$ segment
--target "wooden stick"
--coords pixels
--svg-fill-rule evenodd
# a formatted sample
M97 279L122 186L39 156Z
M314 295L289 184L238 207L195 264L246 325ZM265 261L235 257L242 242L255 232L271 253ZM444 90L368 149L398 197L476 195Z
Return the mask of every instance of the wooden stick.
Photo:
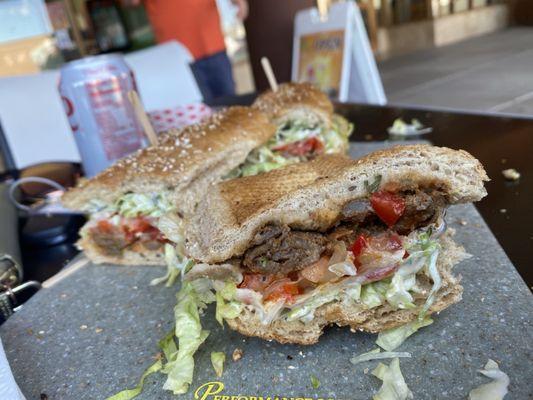
M158 139L155 131L152 126L141 102L138 93L134 90L128 92L128 97L134 109L137 118L143 128L144 132L152 146L158 146Z
M262 57L261 59L261 63L264 70L266 76L269 82L271 88L274 93L278 90L278 84L275 76L270 63L267 57Z
M329 0L317 0L317 6L319 13L321 22L322 21L328 20L327 19L329 8ZM372 1L374 0L369 0Z

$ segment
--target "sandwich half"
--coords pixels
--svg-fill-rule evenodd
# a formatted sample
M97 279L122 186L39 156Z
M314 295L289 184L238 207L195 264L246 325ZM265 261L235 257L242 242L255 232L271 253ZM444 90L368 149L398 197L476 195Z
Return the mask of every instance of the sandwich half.
M181 246L181 217L193 210L197 200L210 190L211 185L220 180L243 161L251 151L265 143L276 131L264 113L249 107L232 107L215 114L203 123L190 126L182 130L170 131L159 135L159 145L143 149L121 160L92 179L83 181L76 187L66 192L62 197L62 202L66 207L88 213L91 217L80 233L81 238L78 244L95 263L165 265L164 245L171 242L178 247L178 254Z
M286 343L311 344L317 342L325 327L332 324L370 332L378 332L402 325L442 310L461 299L462 289L451 268L465 257L463 249L453 242L444 220L446 210L449 205L478 201L486 195L484 183L488 178L480 162L466 152L424 145L409 145L376 152L355 161L341 156L324 155L308 163L291 165L259 176L246 177L216 184L202 200L185 225L185 249L190 261L182 272L186 287L199 293L208 289L216 291L217 318L224 319L231 328L243 334Z
M346 153L348 146L348 140L354 126L341 116L334 113L333 106L327 95L309 83L285 83L280 85L276 92L268 91L258 97L252 107L266 114L269 119L276 127L276 133L265 144L251 152L243 163L233 170L228 176L232 178L253 175L272 170L287 165L303 161L308 161L322 154L341 153Z

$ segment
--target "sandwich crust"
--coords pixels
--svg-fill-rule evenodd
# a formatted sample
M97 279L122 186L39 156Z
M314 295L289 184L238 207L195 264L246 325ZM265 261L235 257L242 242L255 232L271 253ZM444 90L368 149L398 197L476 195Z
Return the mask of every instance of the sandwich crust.
M355 161L336 155L322 156L308 163L296 164L255 177L247 177L221 183L215 186L199 204L195 214L186 221L186 250L189 257L207 263L218 263L243 254L255 234L267 224L283 224L301 230L325 231L339 221L344 205L350 201L368 198L368 185L379 179L379 188L387 190L408 189L430 186L438 187L445 195L447 204L467 203L479 200L487 194L483 184L488 178L480 162L465 151L426 145L407 145L375 152Z
M219 180L226 174L243 162L250 151L266 142L275 132L276 128L269 121L266 115L257 109L246 107L231 107L215 114L203 123L164 133L159 136L159 145L146 148L122 159L92 179L84 181L63 195L62 201L65 206L72 209L82 210L91 199L97 199L109 205L127 192L144 193L168 191L174 195L173 199L183 208L193 208L191 203L210 184Z
M280 125L289 119L300 118L298 119L307 120L312 123L320 121L329 126L333 113L333 106L327 95L309 83L282 83L276 92L269 90L258 97L255 101L252 107L265 113L274 124Z
M263 325L253 312L246 310L234 319L227 319L226 321L230 328L239 332L244 335L259 337L266 340L275 340L281 343L288 343L308 345L316 343L328 325L349 326L352 331L363 331L375 333L403 325L415 320L424 304L431 287L429 280L425 276L418 274L417 279L418 285L424 289L424 295L417 296L414 302L417 307L412 309L393 309L390 305L386 304L370 309L355 306L350 302L337 301L323 305L316 310L314 319L308 323L297 321L288 322L281 319L276 321L269 325ZM438 312L461 300L463 288L459 283L460 279L453 276L451 272L452 267L467 257L462 247L457 245L451 238L451 234L447 233L440 239L441 249L437 263L437 267L442 278L442 285L436 295L435 300L427 315Z

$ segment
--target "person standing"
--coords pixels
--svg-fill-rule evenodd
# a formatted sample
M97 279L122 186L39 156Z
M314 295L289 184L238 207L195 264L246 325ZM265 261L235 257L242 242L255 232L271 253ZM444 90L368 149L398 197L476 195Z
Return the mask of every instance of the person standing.
M216 0L122 0L123 6L136 6L143 3L158 43L162 43L170 40L176 40L185 46L191 53L196 61L190 65L204 99L209 100L222 96L233 95L235 90L231 64L227 55ZM237 17L243 21L248 13L248 5L247 0L231 0L233 4L237 6Z

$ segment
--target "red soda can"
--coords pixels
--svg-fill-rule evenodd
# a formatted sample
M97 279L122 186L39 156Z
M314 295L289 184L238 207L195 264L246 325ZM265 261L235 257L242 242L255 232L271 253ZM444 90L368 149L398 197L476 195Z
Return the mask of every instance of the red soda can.
M114 162L138 149L147 145L147 141L142 128L136 117L133 107L128 99L128 91L136 90L136 86L133 73L120 55L112 54L85 58L67 63L61 68L59 90L68 119L79 151L86 176L91 177L106 168Z

